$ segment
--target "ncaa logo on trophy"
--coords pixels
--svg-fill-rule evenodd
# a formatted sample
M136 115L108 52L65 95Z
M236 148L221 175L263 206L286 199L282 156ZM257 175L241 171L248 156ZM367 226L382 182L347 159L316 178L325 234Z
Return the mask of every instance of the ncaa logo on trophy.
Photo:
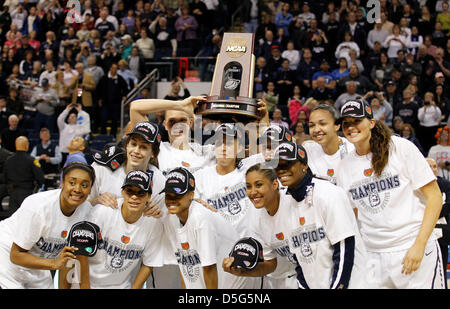
M247 123L258 119L257 110L257 101L253 97L253 85L255 65L255 57L253 53L254 45L254 33L224 33L220 52L217 57L212 83L209 95L204 102L199 103L198 113L207 118L229 122L238 122Z

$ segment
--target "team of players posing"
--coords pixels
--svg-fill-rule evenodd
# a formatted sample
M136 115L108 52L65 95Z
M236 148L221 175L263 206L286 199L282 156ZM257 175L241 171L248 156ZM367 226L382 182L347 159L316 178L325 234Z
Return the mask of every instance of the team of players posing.
M110 148L111 159L104 164L94 163L90 166L77 162L64 167L61 188L32 195L26 199L16 213L0 223L0 288L51 288L53 283L50 270L59 270L59 287L69 288L76 284L82 287L101 288L163 288L445 288L444 268L437 240L440 231L434 229L442 206L442 196L431 168L415 146L407 140L392 136L388 128L373 118L371 108L364 101L349 101L342 107L340 115L329 105L320 105L311 112L309 122L310 132L314 140L299 146L292 142L290 134L279 127L261 126L260 153L239 160L238 154L244 151L244 131L234 124L219 124L214 135L215 144L203 146L188 142L186 133L192 123L193 109L201 97L191 97L182 101L140 100L133 102L130 109L130 128L125 141L126 160L119 165L114 160L114 148ZM98 224L104 242L94 257L78 256L75 249L67 246L67 234L73 224L85 220ZM259 240L263 246L264 260L251 270L235 268L229 251L240 238L250 236ZM160 142L158 127L148 122L146 114L166 110L165 124L171 142ZM268 124L264 101L259 101L263 124ZM72 265L80 274L74 282ZM339 137L337 133L341 126L345 137ZM77 258L79 263L67 263Z

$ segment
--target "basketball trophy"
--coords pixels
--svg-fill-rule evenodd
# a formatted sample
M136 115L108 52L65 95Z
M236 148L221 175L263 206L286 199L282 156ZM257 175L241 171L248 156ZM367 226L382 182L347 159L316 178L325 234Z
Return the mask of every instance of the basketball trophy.
M253 53L254 45L254 33L224 33L223 39L220 52L217 57L212 83L209 95L204 102L199 103L198 113L207 118L227 122L241 122L246 123L259 119L257 112L258 107L256 99L253 98L253 88L255 64L255 57Z

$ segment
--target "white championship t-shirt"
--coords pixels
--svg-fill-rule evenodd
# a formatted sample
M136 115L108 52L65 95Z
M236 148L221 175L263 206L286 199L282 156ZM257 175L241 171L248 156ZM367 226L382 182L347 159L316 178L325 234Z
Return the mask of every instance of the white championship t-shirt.
M229 225L219 213L215 213L209 210L197 202L193 201L189 209L189 216L187 221L183 227L176 215L169 215L164 220L165 235L168 237L169 243L168 252L165 256L165 264L178 264L186 287L188 289L206 289L202 267L216 264L218 275L218 288L227 289L237 289L245 287L245 277L240 277L232 275L223 271L222 264L224 258L228 257L238 236L236 231Z
M264 260L271 260L277 257L277 266L274 272L266 276L276 279L284 279L291 277L296 281L296 270L295 272L296 262L294 257L290 250L287 236L282 232L285 228L285 219L291 216L291 209L296 201L288 196L284 192L280 192L280 196L279 207L275 215L271 216L268 213L266 209L257 209L253 221L255 234L257 239L260 240L263 247Z
M67 238L72 225L78 222L86 220L90 211L93 209L90 203L86 201L77 207L72 215L68 217L63 214L60 207L60 199L61 189L55 189L31 195L24 200L21 206L12 216L0 222L0 249L1 261L5 261L4 256L9 260L10 250L13 243L26 250L30 253L38 257L48 259L56 259L61 251L67 244ZM0 286L7 286L2 282L3 272L13 272L17 274L17 282L24 285L15 288L49 288L49 284L53 286L51 274L49 270L40 270L28 269L11 263L3 264L0 269Z
M293 202L286 205L291 205L291 209L286 211L289 215L284 217L284 222L280 222L280 226L285 228L279 231L288 238L290 251L294 253L301 268L308 287L312 289L329 289L333 281L334 257L334 245L349 237L354 236L355 240L354 262L350 279L349 288L366 288L368 278L366 273L367 253L358 231L356 219L344 190L325 180L313 178L312 182L313 186L303 201L297 202L291 197ZM343 262L344 251L341 246L340 261ZM340 272L333 283L339 283Z
M158 162L159 168L164 175L168 174L170 170L179 167L183 167L187 169L192 173L194 173L200 169L210 165L215 164L216 161L214 147L213 145L205 145L203 146L197 143L189 143L190 149L181 150L172 146L167 142L162 142L160 145L160 151L158 155Z
M450 162L450 146L444 146L439 144L431 147L427 156L432 158L437 162L438 166L438 176L445 178L445 179L450 180L450 171L444 168L439 167L439 163L443 162L444 164L446 161Z
M117 170L113 171L107 167L101 165L94 162L91 166L95 169L96 178L90 194L89 199L96 198L102 194L108 192L114 195L118 198L122 198L122 190L121 188L126 178L125 168L122 164ZM162 211L166 213L165 200L165 193L160 193L164 188L166 179L161 172L156 166L149 164L147 172L153 174L153 181L151 201L160 206Z
M305 149L307 153L308 159L308 165L313 173L315 175L322 178L327 179L333 183L336 184L336 179L338 167L342 159L346 157L354 148L353 144L343 137L338 138L343 142L339 145L339 149L334 155L328 155L323 151L322 146L314 141L305 141L302 145Z
M420 229L424 215L425 205L423 196L418 189L436 179L430 167L415 145L406 139L392 135L388 161L380 177L376 177L371 162L371 153L360 157L354 150L341 163L340 167L343 171L338 173L338 185L344 188L354 208L358 208L358 218L361 234L368 250L375 252L389 252L407 249L414 243ZM430 240L436 236L431 235Z
M238 232L240 237L249 237L253 236L249 219L255 216L256 210L248 197L246 193L246 180L245 178L247 170L253 165L264 162L264 158L261 153L242 159L236 168L231 172L225 175L219 175L216 169L216 165L206 167L198 171L194 176L196 182L195 197L200 199L210 204L211 206L220 211L220 213Z
M123 204L123 200L119 200L119 209L114 209L101 205L97 205L90 214L89 221L98 225L103 239L103 245L101 245L95 256L89 258L90 278L90 286L94 289L99 288L130 289L142 264L151 267L159 267L163 265L164 257L164 253L162 244L163 238L163 225L162 220L142 216L139 220L132 224L127 223L123 218L121 210Z

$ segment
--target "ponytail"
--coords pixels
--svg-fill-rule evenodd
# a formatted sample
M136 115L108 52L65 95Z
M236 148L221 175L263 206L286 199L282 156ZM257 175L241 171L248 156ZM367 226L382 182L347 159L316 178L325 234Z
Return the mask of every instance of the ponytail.
M370 147L372 154L372 166L374 170L376 176L379 177L383 171L388 162L390 142L392 133L390 129L381 121L377 120L375 125L373 129L371 130Z

